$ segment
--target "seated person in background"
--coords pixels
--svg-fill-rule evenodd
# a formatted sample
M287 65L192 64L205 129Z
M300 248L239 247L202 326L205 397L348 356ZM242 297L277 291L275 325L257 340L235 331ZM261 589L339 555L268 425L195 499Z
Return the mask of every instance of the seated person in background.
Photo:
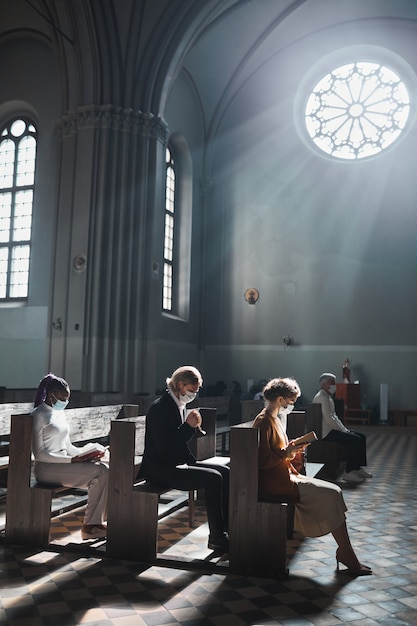
M241 386L239 382L234 380L231 384L229 392L230 394L228 409L229 425L235 425L242 422L242 406L241 404L242 390Z
M202 419L200 413L195 408L187 414L186 405L194 400L203 382L200 372L192 366L182 366L173 372L172 376L166 380L168 388L162 396L152 403L146 418L145 446L143 459L139 475L151 483L162 487L188 491L191 490L204 489L209 531L208 548L218 552L228 552L229 544L227 532L229 499L229 468L197 461L186 444L195 435L195 429L201 427Z
M276 378L268 382L264 389L265 407L255 419L254 424L260 431L259 458L259 495L264 498L284 500L295 503L294 529L306 536L311 537L323 536L331 532L337 544L336 558L337 570L342 562L353 575L372 575L372 569L360 563L351 544L347 529L345 514L347 509L339 486L329 482L300 475L291 464L298 449L304 450L306 446L298 446L288 438L284 430L279 415L295 403L300 393L298 383L292 378Z
M332 397L336 390L336 378L334 374L328 373L323 373L320 377L319 381L321 388L319 392L313 397L313 403L321 404L322 414L322 439L326 441L334 441L339 443L348 449L348 456L345 471L343 475L343 479L348 482L359 483L368 478L372 478L372 474L368 473L362 466L367 465L366 454L366 436L362 433L349 430L340 420L336 414L334 401Z
M263 389L267 382L267 380L265 379L260 379L256 384L251 387L250 391L253 395L253 400L263 400Z
M32 449L35 460L34 474L37 481L67 487L88 489L88 498L81 534L83 540L103 538L107 536L107 529L104 523L107 517L108 465L100 461L105 452L94 451L83 454L83 448L72 445L69 436L69 427L64 410L70 398L70 388L65 380L50 373L41 380L37 390L32 413L33 419Z

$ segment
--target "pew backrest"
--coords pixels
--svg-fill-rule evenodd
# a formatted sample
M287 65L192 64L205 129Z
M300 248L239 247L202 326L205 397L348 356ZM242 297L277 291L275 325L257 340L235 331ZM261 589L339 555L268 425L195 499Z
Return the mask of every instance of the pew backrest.
M287 503L260 501L258 497L258 473L259 431L250 421L232 427L230 449L230 497L229 520L230 542L230 568L232 572L252 576L262 576L274 578L285 578L287 574L286 556L287 514L288 507Z
M10 451L6 506L6 538L10 543L48 546L52 497L56 487L49 485L32 484L31 470L32 426L33 418L30 414L13 414L10 419L11 424L10 435ZM65 410L65 414L70 425L71 431L71 438L74 443L82 442L90 439L106 437L109 433L111 421L127 415L137 414L138 405L116 405L107 407L88 407Z
M252 422L255 418L262 410L264 406L264 400L243 400L241 404L242 404L242 423L247 422Z
M138 406L131 404L118 404L116 405L72 408L65 410L65 415L70 427L70 438L72 442L78 442L85 441L101 437L109 433L111 421L118 418L138 415ZM7 436L10 434L11 422L11 415L17 415L30 413L33 409L33 402L27 403L10 403L0 404L0 436Z
M110 455L113 449L121 450L125 449L125 457L129 458L131 463L134 458L134 474L135 476L142 460L145 445L146 415L140 416L128 417L112 420L111 427L111 444ZM202 435L198 430L188 445L191 451L198 460L204 460L215 456L216 438L216 410L210 407L199 408L203 422L202 427L207 435Z
M315 431L319 440L323 439L322 438L322 411L321 404L317 403L308 403L306 409L306 432Z
M112 421L110 437L110 464L108 498L107 539L106 550L108 555L119 558L133 559L146 562L152 562L156 559L157 549L158 504L160 495L169 489L147 484L144 479L137 479L137 475L143 455L146 417L142 416ZM204 436L197 431L189 445L198 460L204 460L209 456L215 456L215 434L216 408L200 408L203 422L201 427L208 433ZM188 492L190 526L193 526L193 500ZM182 496L180 506L184 506L184 496ZM170 511L169 504L164 514ZM175 502L171 503L176 507Z
M82 407L65 410L65 415L70 427L70 438L72 443L80 443L86 441L103 438L109 434L112 420L136 416L138 415L138 405L117 404L118 405L86 407Z
M303 410L295 410L288 416L287 423L287 435L290 440L303 435L310 429L306 429L306 412Z
M205 408L212 408L216 409L217 418L221 418L228 415L229 411L230 397L229 395L224 395L222 396L212 396L198 397L191 403L187 405L187 408L198 408L203 406Z
M29 413L33 408L33 402L28 402L22 403L14 402L12 403L8 403L0 404L0 436L7 436L10 434L11 424L11 415L16 414L22 414Z

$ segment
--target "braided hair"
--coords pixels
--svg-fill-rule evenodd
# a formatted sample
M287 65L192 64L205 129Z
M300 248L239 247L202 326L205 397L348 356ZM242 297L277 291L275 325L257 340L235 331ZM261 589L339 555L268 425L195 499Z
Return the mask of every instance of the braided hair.
M68 383L62 378L60 378L51 373L49 373L42 378L37 389L34 402L34 407L36 407L46 400L47 397L50 392L58 391L62 391L67 392L69 388Z

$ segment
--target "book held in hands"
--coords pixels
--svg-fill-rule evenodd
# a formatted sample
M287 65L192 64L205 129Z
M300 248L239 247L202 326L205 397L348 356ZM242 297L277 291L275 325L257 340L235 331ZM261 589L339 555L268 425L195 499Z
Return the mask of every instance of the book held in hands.
M310 432L304 435L293 440L292 443L296 446L300 446L312 443L318 440L318 438L315 432L314 431L310 431Z

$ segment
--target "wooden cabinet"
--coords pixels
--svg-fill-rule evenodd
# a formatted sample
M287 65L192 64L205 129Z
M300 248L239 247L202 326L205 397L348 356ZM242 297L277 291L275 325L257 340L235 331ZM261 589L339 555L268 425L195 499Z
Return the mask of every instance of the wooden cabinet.
M356 409L361 408L361 399L360 386L359 384L343 383L336 383L336 393L335 395L336 399L344 400L344 406L346 410L351 408Z
M361 408L361 393L359 384L337 383L336 386L336 392L335 396L336 400L343 400L344 406L344 412L343 416L339 415L346 424L353 423L361 423L370 424L372 411Z

